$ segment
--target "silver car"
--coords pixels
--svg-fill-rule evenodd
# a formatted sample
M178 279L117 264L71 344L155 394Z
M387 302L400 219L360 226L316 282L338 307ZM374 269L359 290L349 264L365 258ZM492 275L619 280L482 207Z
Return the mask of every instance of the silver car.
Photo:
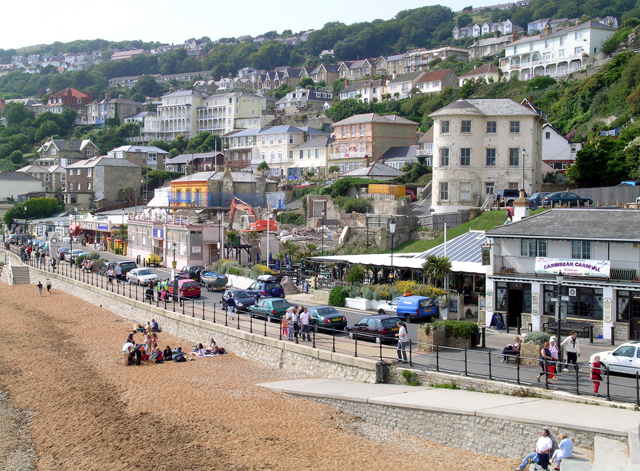
M130 283L134 283L140 285L148 285L150 281L157 282L159 279L158 275L154 273L148 268L137 268L130 271L126 274L126 278Z

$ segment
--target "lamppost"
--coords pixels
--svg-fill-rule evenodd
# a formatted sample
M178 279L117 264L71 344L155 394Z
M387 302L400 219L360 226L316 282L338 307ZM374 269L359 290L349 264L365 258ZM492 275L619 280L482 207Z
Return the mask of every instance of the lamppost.
M266 266L269 267L270 247L270 223L272 219L272 215L268 213L267 218L267 241L266 262Z
M522 189L525 190L525 156L526 150L523 146L522 151Z
M325 212L324 210L322 211L321 212L322 223L321 228L321 252L323 256L324 254L324 230Z
M171 273L172 277L173 293L173 297L174 309L175 311L175 305L176 297L178 293L178 280L175 274L176 268L176 243L172 241L173 255L172 269Z
M25 234L26 234L28 229L27 214L27 207L25 204L24 208L25 212Z
M366 237L367 243L366 241L367 250L369 246L369 226L368 222L369 216L368 210L365 214L366 218Z
M217 217L217 218L219 226L219 259L222 260L223 258L223 248L222 227L222 212L218 210Z
M561 360L562 357L561 346L561 323L562 319L561 310L561 298L562 300L561 288L563 281L563 276L560 270L557 275L557 297L556 308L557 330L557 338L556 345L558 349L558 355Z
M394 236L396 228L396 222L395 218L390 221L389 225L389 229L391 233L391 275L393 279L393 256L394 240Z

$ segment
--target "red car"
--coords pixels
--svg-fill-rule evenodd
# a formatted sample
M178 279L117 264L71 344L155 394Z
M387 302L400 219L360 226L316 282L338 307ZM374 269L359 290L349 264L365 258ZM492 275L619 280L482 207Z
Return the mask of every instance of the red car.
M179 297L186 298L199 298L201 295L201 291L200 284L196 281L192 279L178 279L178 293ZM173 295L173 283L169 287L169 293Z

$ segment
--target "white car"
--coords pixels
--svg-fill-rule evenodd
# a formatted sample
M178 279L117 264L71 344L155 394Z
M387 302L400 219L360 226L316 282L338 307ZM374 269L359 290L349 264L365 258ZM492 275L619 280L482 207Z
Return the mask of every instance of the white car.
M137 268L130 271L126 273L126 279L131 283L135 283L139 285L148 285L150 281L157 282L159 279L158 275L154 273L148 268Z
M381 315L388 315L395 316L397 313L398 304L400 299L400 297L396 297L396 298L389 302L383 305L380 305L378 309L378 314Z
M640 369L640 342L634 342L636 341L626 343L611 351L598 352L590 357L590 363L593 363L595 355L600 356L600 361L604 367L608 368L609 371L635 375Z

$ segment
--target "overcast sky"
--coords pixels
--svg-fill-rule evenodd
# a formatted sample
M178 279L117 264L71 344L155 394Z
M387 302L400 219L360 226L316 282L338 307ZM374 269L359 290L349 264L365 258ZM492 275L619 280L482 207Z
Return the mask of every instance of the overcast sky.
M327 22L340 21L346 24L377 19L389 19L402 10L441 3L457 11L472 4L471 0L400 0L396 1L380 0L359 1L325 0L317 3L298 0L263 1L253 0L236 1L204 0L195 0L180 2L173 0L111 0L107 2L92 0L64 0L58 3L47 0L4 0L2 7L2 27L0 31L0 49L18 48L40 44L49 44L56 41L67 42L79 39L103 39L115 41L138 39L166 43L180 43L189 38L208 36L214 40L223 37L236 37L248 34L255 37L268 31L290 29L294 32L320 28ZM490 0L475 0L473 6L497 3Z

